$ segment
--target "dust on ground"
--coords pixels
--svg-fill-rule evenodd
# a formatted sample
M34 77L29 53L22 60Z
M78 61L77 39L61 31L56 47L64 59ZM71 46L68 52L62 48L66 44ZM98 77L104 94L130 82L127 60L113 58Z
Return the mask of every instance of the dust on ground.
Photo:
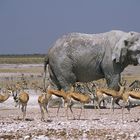
M57 108L49 108L50 117L48 117L46 122L42 122L40 119L40 112L39 107L37 101L37 94L30 94L30 99L28 104L26 120L22 122L22 114L20 109L14 107L14 103L12 97L2 104L0 104L0 139L35 139L33 140L40 139L95 139L104 139L108 140L108 139L112 140L117 139L140 139L140 107L131 108L130 115L126 109L124 110L124 114L122 117L122 109L115 109L115 112L113 113L108 109L103 109L99 110L93 109L85 109L85 115L84 110L80 119L74 120L69 110L69 119L66 118L65 113L65 109L61 108L59 113L59 117L56 117ZM74 108L73 111L77 119L80 112L80 108Z
M48 117L46 122L42 122L40 119L40 110L37 101L38 96L40 93L33 90L26 90L30 95L29 104L28 102L26 120L22 122L22 114L20 109L14 107L14 102L11 96L6 102L0 104L0 139L29 139L36 140L40 139L45 140L61 139L63 140L68 139L73 140L77 139L82 140L90 139L97 140L116 140L114 139L121 140L140 140L140 107L138 106L131 109L130 113L125 109L122 117L122 109L115 109L114 113L109 110L111 109L101 109L99 110L88 108L85 109L85 116L83 110L80 120L73 120L73 119L71 114L69 110L69 119L66 118L65 113L65 109L61 108L59 113L59 117L56 117L57 108L49 108L50 117ZM74 107L73 111L77 118L80 112L80 109ZM128 70L125 72L130 75L134 72L130 67L131 72ZM135 74L139 75L139 69Z

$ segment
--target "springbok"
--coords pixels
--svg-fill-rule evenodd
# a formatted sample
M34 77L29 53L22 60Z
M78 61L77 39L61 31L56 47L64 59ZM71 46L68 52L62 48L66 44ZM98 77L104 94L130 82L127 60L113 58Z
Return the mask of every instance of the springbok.
M5 92L4 90L4 94L0 94L0 103L2 103L6 101L10 96L11 94L12 96L12 90L8 89L7 88Z
M72 108L73 105L79 103L81 104L81 110L79 116L79 120L80 118L82 113L83 107L84 109L84 104L89 103L93 100L93 94L89 95L87 94L83 94L76 92L74 92L74 87L72 87L71 90L66 92L62 90L60 91L58 90L48 89L47 92L49 94L55 95L59 97L63 98L66 109L65 111L66 111L67 120L69 118L68 115L68 109L69 107L72 114L74 119L75 119L75 118Z
M134 91L140 91L140 81L138 80L136 80L132 82L129 86L129 90L131 91L134 90L132 91L136 90Z
M65 94L67 95L66 98L67 102L65 103L67 103L67 107L66 111L67 115L67 120L69 116L68 115L68 108L70 108L70 110L73 116L73 119L75 119L75 118L72 108L73 105L78 103L79 105L80 103L81 107L80 113L78 119L80 119L82 112L83 108L84 110L84 119L85 117L85 112L84 105L89 103L94 100L94 95L91 93L85 94L87 93L83 94L80 93L76 92L75 92L72 90L69 91Z
M13 91L13 98L16 104L15 105L16 108L19 104L19 108L21 104L21 110L23 114L23 120L25 120L26 114L27 104L29 100L29 94L23 90L19 91L21 92L17 91L16 87ZM20 87L19 89L21 89Z
M48 107L48 101L50 97L48 97L52 95L47 96L49 95L45 93L42 93L38 98L38 103L40 107L41 113L41 121L45 121L45 117L46 119L45 114L46 113L49 115L47 107Z
M38 99L38 103L40 107L41 115L41 121L45 121L46 117L46 112L49 117L48 106L51 100L57 99L61 99L59 101L59 103L57 111L57 118L58 116L58 115L60 108L64 103L63 99L58 97L58 96L54 94L56 92L52 93L49 89L51 88L48 86L48 90L46 91L39 87L36 88L39 89L41 91L41 95L39 95Z
M97 98L96 99L99 105L100 103L103 99L103 98L107 96L111 96L112 98L111 102L111 106L110 108L112 111L112 108L114 113L114 103L117 103L120 107L120 105L118 104L119 103L115 101L118 100L123 99L123 95L125 90L125 86L124 86L126 84L123 84L123 85L122 87L119 83L120 89L121 90L117 91L107 88L96 88L96 96Z
M123 95L124 102L128 105L130 111L130 108L132 104L131 105L131 100L137 100L135 99L140 100L140 91L125 91Z

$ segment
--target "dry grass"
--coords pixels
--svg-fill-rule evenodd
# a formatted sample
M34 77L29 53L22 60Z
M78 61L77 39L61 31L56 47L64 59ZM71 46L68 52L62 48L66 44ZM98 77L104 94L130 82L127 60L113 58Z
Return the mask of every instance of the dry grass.
M22 65L21 64L17 66L14 66L11 64L7 66L4 66L4 67L0 65L0 88L6 87L6 85L15 84L22 81L20 80L24 78L27 82L28 84L28 88L31 88L31 84L33 83L37 83L39 87L40 86L44 85L43 84L43 65L33 65L35 66L29 65L31 64L25 66L24 68L24 66L20 67L18 67Z
M45 55L37 54L32 54L30 55L0 55L0 64L36 64L43 63Z
M42 73L43 71L43 67L39 67L33 68L35 67L31 67L29 68L9 68L11 69L7 68L2 68L0 69L0 73Z
M3 67L0 66L0 77L3 77L3 78L0 78L0 83L1 87L2 85L10 82L10 83L14 82L11 80L17 81L15 82L20 81L21 75L24 74L26 75L26 79L31 82L37 82L42 84L43 78L41 77L43 74L43 67L44 55L11 55L1 56L0 54L0 64L15 64L17 65L11 67L7 66ZM127 80L127 85L135 80L140 80L140 66L134 67L135 66L130 66L126 68L122 74L122 77ZM40 66L33 67L29 65L29 67L19 67L20 65L25 64L30 64L28 63L33 64L43 64ZM106 83L105 80L101 79L103 80L94 81L96 84L97 82L99 86L104 87ZM13 73L18 75L10 76L10 74L14 74ZM3 73L5 76L5 78L4 78Z

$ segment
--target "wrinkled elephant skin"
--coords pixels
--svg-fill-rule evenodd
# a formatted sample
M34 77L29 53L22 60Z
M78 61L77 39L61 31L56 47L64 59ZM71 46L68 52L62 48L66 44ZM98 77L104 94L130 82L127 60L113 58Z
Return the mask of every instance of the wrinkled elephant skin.
M46 67L48 66L49 75L52 83L59 89L69 90L71 85L77 82L87 82L100 79L105 78L109 87L118 90L118 82L120 82L120 75L124 68L130 65L137 65L140 61L140 33L134 32L126 32L115 30L109 32L97 34L92 34L72 33L63 36L57 40L54 44L49 50L45 58L44 68L46 73Z

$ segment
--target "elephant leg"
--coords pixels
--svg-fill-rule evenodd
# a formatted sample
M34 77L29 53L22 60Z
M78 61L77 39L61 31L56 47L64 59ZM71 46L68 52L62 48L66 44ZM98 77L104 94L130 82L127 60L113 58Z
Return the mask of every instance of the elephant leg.
M57 88L59 91L61 88L61 87L57 78L53 71L50 69L49 70L49 74L50 76L49 81L53 87L53 88Z
M59 83L61 87L61 89L65 90L66 91L70 90L71 86L72 85L76 82L76 78L74 74L73 73L68 71L69 72L63 73L57 77L59 81Z
M72 85L76 82L76 78L74 74L71 73L70 75L70 72L68 72L68 73L60 75L59 77L58 75L59 82L61 86L61 88L65 90L66 91L70 90L71 89L71 85Z
M61 64L57 64L57 61L56 64L55 69L49 68L49 72L52 85L54 85L54 87L56 86L58 90L62 90L60 89L66 90L64 91L70 90L70 85L74 84L76 82L76 78L73 72L72 73L72 69L70 65L69 64L65 64L65 68L61 68L63 67L59 65Z
M119 91L120 88L119 87L118 83L120 83L120 78L121 80L120 74L112 75L107 75L106 73L105 77L107 82L108 87L114 90ZM115 104L119 105L120 107L119 102L120 99L119 98L116 100L114 100Z

